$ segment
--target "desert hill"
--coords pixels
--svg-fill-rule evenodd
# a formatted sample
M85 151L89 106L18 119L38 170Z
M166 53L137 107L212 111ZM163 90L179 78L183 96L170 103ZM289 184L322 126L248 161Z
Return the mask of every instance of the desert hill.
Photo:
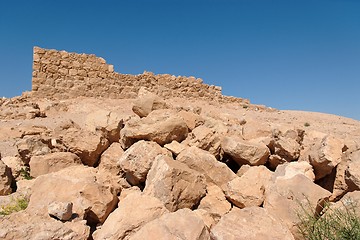
M305 204L313 215L321 218L328 212L350 202L360 201L360 122L335 115L297 111L284 111L252 104L246 99L223 96L220 87L206 85L200 78L157 75L147 72L135 76L117 73L104 59L91 55L71 53L34 47L33 90L18 97L0 100L0 239L216 239L304 239L297 227L300 223L297 213Z

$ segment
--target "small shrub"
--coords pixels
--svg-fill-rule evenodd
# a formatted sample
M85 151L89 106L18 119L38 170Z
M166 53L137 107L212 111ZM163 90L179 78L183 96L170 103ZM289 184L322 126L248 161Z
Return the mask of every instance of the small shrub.
M23 167L22 169L21 167L20 174L24 179L29 180L33 179L33 178L30 174L30 168L28 167Z
M305 127L309 127L310 125L311 124L307 122L305 123L304 124Z
M299 212L298 215L300 222L298 226L299 231L306 240L337 240L341 239L354 240L360 240L360 218L356 215L357 203L350 201L345 202L347 203L342 202L343 206L335 209L329 208L329 203L326 203L322 209L321 213L318 214L311 211L309 207L301 205L302 212Z
M12 202L7 205L1 207L0 211L0 215L9 215L9 214L23 210L24 210L27 208L28 204L28 199L25 197L20 197L16 199L12 199Z

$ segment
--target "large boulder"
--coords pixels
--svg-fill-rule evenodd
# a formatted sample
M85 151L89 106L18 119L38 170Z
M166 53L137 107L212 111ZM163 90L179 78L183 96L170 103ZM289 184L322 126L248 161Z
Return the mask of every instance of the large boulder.
M208 152L194 146L189 148L188 148L183 151L177 156L176 160L185 164L190 168L195 170L205 175L208 182L214 183L220 187L237 177L236 174L229 169L226 164L218 161L214 156Z
M146 88L142 87L139 90L137 99L134 100L132 109L134 113L135 113L140 117L145 117L150 114L153 110L166 109L171 108L171 105L167 103L162 99L155 94L152 93L146 90Z
M59 137L70 152L74 153L79 156L83 163L89 166L93 166L97 164L99 160L101 154L109 147L110 143L105 133L100 130L96 131L97 132L92 132L78 128L78 127L71 126L67 128L56 131Z
M348 163L348 167L346 168L345 175L345 180L347 184L350 191L359 190L360 190L360 150L351 154L350 159L350 160Z
M258 207L252 207L240 209L234 207L229 213L222 217L218 223L211 229L211 239L216 240L235 240L239 239L256 240L272 240L276 239L280 240L284 239L289 240L295 239L288 228L284 225L276 218L272 215L265 209Z
M289 179L293 177L298 174L301 174L313 181L315 180L315 176L313 171L313 167L307 162L305 161L301 161L299 162L292 162L279 165L276 169L274 175L275 178Z
M29 164L29 162L32 156L36 156L43 155L47 154L51 152L51 150L47 141L41 137L37 135L33 136L30 135L28 136L29 135L25 136L21 139L16 142L16 146L18 150L18 152L22 160L25 164Z
M164 214L168 212L163 203L159 200L157 198L146 195L139 192L135 192L130 194L122 200L119 204L118 208L112 212L104 223L99 229L94 232L93 237L94 240L113 239L129 239L131 235L144 225L149 222L153 220L158 218Z
M80 159L76 154L68 152L57 152L53 153L50 153L45 155L35 156L31 157L30 163L30 175L33 177L37 177L41 175L49 173L58 171L65 168L82 164L81 160Z
M224 215L231 210L231 203L227 201L225 196L221 188L215 185L208 185L207 188L207 193L205 197L201 199L198 209L204 210L208 212L215 222L216 222Z
M205 176L196 171L191 169L185 164L174 160L167 156L161 155L156 157L148 174L144 191L145 194L159 198L171 212L183 208L191 208L199 203L200 199L204 196L206 191Z
M172 110L156 110L151 112L148 116L141 119L134 119L127 122L124 128L120 131L121 143L123 148L126 149L130 146L137 141L142 140L147 140L156 142L162 146L175 140L180 142L186 138L188 133L188 128L185 122L182 117L178 115L176 111Z
M0 196L7 195L11 193L12 193L12 184L14 180L13 176L12 175L11 170L1 159L0 162Z
M8 240L17 239L29 239L33 240L44 239L51 239L74 240L85 240L89 238L90 234L90 227L86 225L86 220L81 220L73 222L68 222L64 223L60 221L54 219L49 216L45 216L33 214L26 211L21 211L1 218L0 239Z
M126 174L126 178L129 183L133 185L138 185L145 182L148 173L150 169L155 158L159 155L163 155L167 156L172 157L172 153L163 148L155 142L141 140L135 143L129 148L125 151L123 155L119 158L118 163L122 171Z
M256 206L261 206L264 200L264 195L265 189L268 183L272 177L272 172L263 166L254 166L256 167L251 167L240 177L238 177L227 183L226 188L225 194L228 199L236 206L240 208Z
M57 172L51 173L37 177L32 187L32 193L27 211L34 214L47 215L48 213L48 206L54 202L73 202L73 213L81 219L85 219L91 224L103 223L111 211L115 208L118 201L116 194L110 187L101 181L101 177L94 168L81 166L77 166L64 169Z
M152 240L175 240L179 239L188 240L210 240L209 232L205 224L201 218L197 214L193 212L189 209L181 209L175 212L165 214L159 218L152 221L143 226L143 227L130 238L130 240L141 240L145 239Z
M229 155L232 159L238 163L239 165L248 164L253 166L262 165L266 163L270 154L270 150L265 144L258 142L245 141L240 139L236 139L231 137L224 137L221 143L221 147L225 153Z
M121 146L119 142L113 142L109 147L109 148L104 151L101 155L98 168L101 170L107 171L115 175L118 175L120 171L121 170L119 165L118 164L118 160L124 153L124 151Z
M330 192L317 185L303 174L298 174L293 177L288 179L280 178L275 178L265 189L265 198L263 206L268 212L274 216L276 216L282 220L295 236L298 234L297 227L300 221L297 214L301 211L302 207L309 207L309 210L313 212L319 208L321 204L331 196Z
M178 114L183 118L190 131L192 131L197 127L203 124L204 124L204 119L199 115L190 111L181 110Z

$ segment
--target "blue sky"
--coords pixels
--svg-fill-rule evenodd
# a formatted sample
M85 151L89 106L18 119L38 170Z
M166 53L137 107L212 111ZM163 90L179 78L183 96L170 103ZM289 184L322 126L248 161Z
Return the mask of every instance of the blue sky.
M83 53L93 53L106 59L108 63L114 64L116 72L136 74L148 71L204 78L204 83L223 86L223 94L246 98L252 102L280 109L291 109L331 113L345 116L360 120L360 0L354 0L159 0L149 1L131 0L89 0L85 1L67 0L58 1L42 0L15 0L0 2L0 96L12 97L31 89L32 53L33 46Z

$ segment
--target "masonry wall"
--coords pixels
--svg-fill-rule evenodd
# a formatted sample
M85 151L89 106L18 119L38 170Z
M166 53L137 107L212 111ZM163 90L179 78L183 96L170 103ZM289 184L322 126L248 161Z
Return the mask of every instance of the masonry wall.
M135 98L140 87L146 87L152 92L164 98L174 97L193 98L213 101L226 102L243 102L248 103L248 100L232 97L222 95L220 87L204 84L201 79L192 77L177 77L167 74L155 75L149 72L137 75L122 74L114 72L114 66L106 63L104 59L91 54L85 54L69 53L65 51L50 50L34 47L33 63L32 92L33 96L54 99L64 99L73 98L81 96L92 97L119 98Z

